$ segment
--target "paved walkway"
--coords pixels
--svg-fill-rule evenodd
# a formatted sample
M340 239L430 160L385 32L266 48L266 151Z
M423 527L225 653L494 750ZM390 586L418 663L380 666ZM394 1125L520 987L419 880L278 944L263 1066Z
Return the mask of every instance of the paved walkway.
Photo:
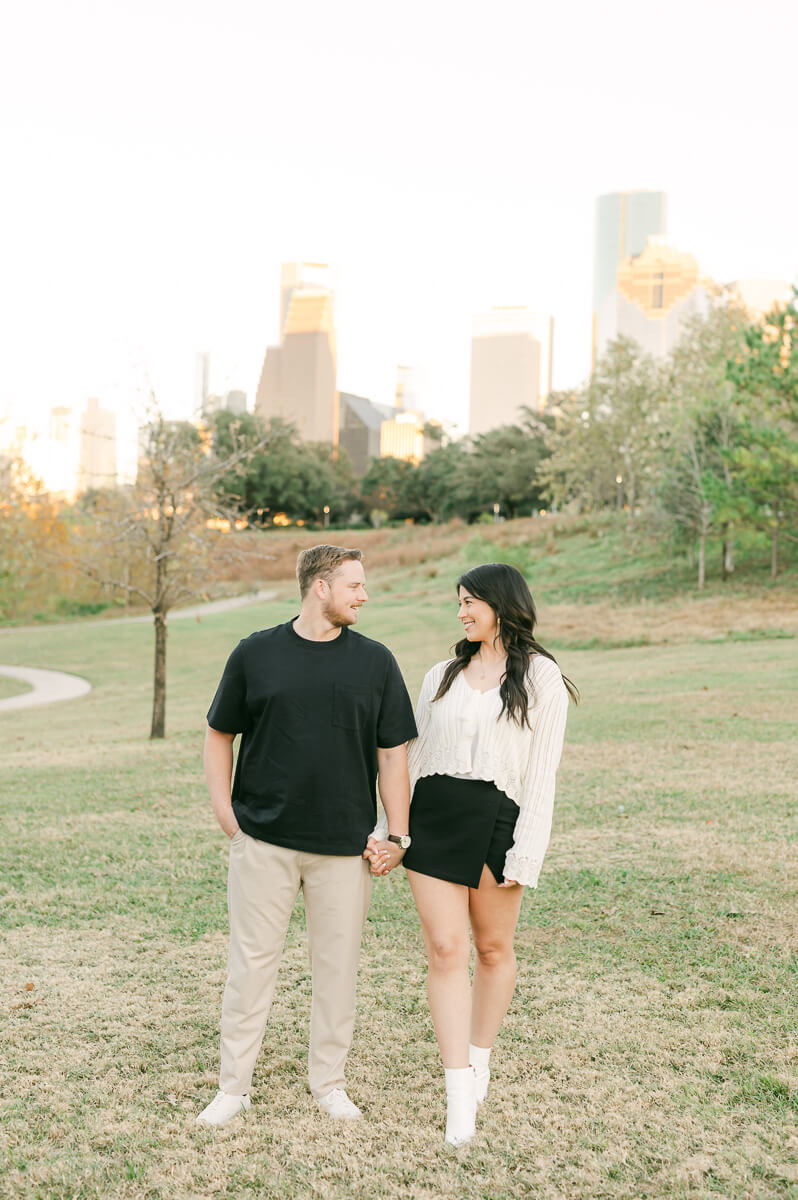
M178 619L200 618L206 615L210 615L252 605L273 599L276 593L272 590L261 590L229 598L203 603L188 607L171 610L168 615L168 622ZM152 613L148 614L130 617L111 618L106 620L99 618L95 622L104 626L137 623L153 623Z
M8 676L29 684L32 690L0 700L0 712L11 709L19 709L77 698L91 691L91 685L88 680L78 676L57 671L0 664L0 675Z
M88 680L78 676L57 671L0 664L0 674L30 684L32 690L0 700L0 712L42 705L77 698L91 691L91 685ZM244 595L175 610L169 613L168 620L197 618L270 600L276 594L272 591L262 590ZM71 622L60 627L67 628L77 624L115 625L137 623L152 623L153 618L151 614L140 616L116 618L108 620L97 619L89 622ZM30 627L7 627L10 632L31 632L52 629L52 624Z

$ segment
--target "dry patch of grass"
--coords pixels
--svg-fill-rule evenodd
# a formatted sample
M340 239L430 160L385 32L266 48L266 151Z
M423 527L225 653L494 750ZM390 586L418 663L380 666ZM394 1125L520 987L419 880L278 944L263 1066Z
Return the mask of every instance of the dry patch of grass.
M724 596L631 604L620 606L614 601L600 601L589 604L543 604L540 621L551 630L558 644L622 646L636 644L682 644L689 641L720 639L735 635L757 635L763 637L798 636L798 605L794 594L781 592L763 593L753 603L751 597L732 592Z
M5 717L6 771L0 781L0 1007L4 1052L0 1061L0 1197L4 1200L234 1200L243 1196L372 1200L573 1200L771 1200L798 1196L794 881L796 744L789 727L798 676L795 640L663 645L621 650L563 650L560 660L583 690L584 704L571 712L551 849L538 891L526 895L518 933L519 987L495 1050L493 1088L472 1147L458 1153L443 1148L443 1079L425 997L422 940L407 883L400 872L376 886L363 947L357 1029L349 1065L349 1089L367 1116L360 1125L334 1126L314 1105L305 1083L310 986L301 903L297 904L247 1117L216 1134L196 1128L193 1118L216 1090L219 1006L225 974L225 842L212 826L199 765L202 718L226 653L241 635L288 615L287 601L260 612L228 614L170 633L170 739L156 747L146 742L150 631L139 627L42 632L36 643L55 667L85 666L97 688L85 701ZM406 586L424 596L411 607L398 587L372 609L367 632L392 644L415 690L424 669L445 651L452 622L451 581L419 570ZM4 653L25 655L31 644L5 634Z

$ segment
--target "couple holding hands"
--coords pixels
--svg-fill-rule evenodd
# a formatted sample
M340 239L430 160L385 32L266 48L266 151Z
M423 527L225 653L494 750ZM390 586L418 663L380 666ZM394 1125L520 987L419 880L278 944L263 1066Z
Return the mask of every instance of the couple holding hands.
M515 568L500 562L474 567L456 582L463 635L451 658L434 666L424 678L415 715L397 663L386 647L351 630L367 597L361 551L322 544L301 552L296 566L302 606L298 618L245 638L232 652L208 714L204 762L214 814L231 841L228 881L230 947L222 1010L220 1091L196 1120L219 1127L250 1108L249 1088L265 1029L291 913L300 888L305 904L312 980L309 1062L309 1088L322 1110L332 1118L355 1119L362 1115L345 1091L344 1067L354 1028L356 975L372 877L385 875L403 863L419 914L428 957L428 996L444 1070L447 1102L445 1141L457 1147L474 1136L477 1106L487 1098L491 1047L514 992L516 969L513 942L524 886L536 886L550 833L556 771L562 750L568 700L578 694L534 636L536 613L525 579ZM473 985L468 971L472 933L476 952ZM376 829L376 780L384 812ZM233 774L233 742L240 733L241 743Z

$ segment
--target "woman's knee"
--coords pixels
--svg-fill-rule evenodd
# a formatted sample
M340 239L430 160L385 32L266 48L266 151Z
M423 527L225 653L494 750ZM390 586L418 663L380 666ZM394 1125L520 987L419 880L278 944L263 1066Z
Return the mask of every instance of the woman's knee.
M468 939L455 935L445 935L431 938L428 944L428 956L430 968L437 971L451 971L467 968L470 955L470 948Z
M480 965L488 969L507 968L515 969L517 964L512 941L506 941L493 938L475 939L475 948Z

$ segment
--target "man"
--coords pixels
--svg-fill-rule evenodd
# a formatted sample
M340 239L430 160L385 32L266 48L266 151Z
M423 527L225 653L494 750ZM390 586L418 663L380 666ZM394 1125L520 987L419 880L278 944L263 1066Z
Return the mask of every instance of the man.
M231 841L228 883L230 941L227 980L222 1007L220 1091L196 1120L206 1125L222 1126L250 1107L249 1090L268 1015L287 928L298 890L304 891L312 980L309 1080L311 1092L324 1112L335 1118L355 1119L362 1115L345 1091L344 1067L353 1032L357 965L371 887L370 861L375 873L384 874L401 860L408 838L409 786L405 742L417 734L411 704L396 661L385 646L350 630L367 598L360 550L323 545L303 551L296 562L302 609L297 618L244 639L231 654L208 715L204 763L214 814ZM389 841L368 842L376 817L375 776L388 820ZM232 790L233 741L239 733L241 742Z

